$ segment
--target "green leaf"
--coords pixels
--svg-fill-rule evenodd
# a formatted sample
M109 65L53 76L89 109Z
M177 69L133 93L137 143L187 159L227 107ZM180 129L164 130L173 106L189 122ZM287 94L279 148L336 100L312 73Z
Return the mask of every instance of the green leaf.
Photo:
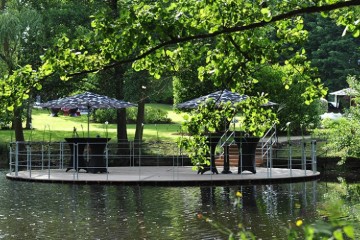
M357 29L357 30L353 32L353 36L357 38L358 37L360 36L360 29Z
M262 8L261 11L262 14L265 15L269 14L270 11L269 8Z
M53 73L53 69L51 63L50 65L49 61L47 61L41 66L40 70L41 70L43 75L46 76L47 76Z
M60 78L62 81L66 81L70 79L70 78L64 75L62 76L60 76Z
M35 87L38 91L42 89L42 85L38 83L37 84L36 82Z
M262 7L261 12L263 16L264 20L268 22L271 21L272 17L271 12L269 8L263 8Z
M343 240L344 239L343 236L342 231L339 229L338 229L334 231L333 234L334 238L338 240Z
M161 77L162 76L158 73L155 73L154 76L155 79L160 79Z
M344 225L343 230L346 235L347 236L352 239L355 239L354 230L352 226L345 226Z
M328 13L324 12L321 12L321 16L325 18L329 17L328 16Z

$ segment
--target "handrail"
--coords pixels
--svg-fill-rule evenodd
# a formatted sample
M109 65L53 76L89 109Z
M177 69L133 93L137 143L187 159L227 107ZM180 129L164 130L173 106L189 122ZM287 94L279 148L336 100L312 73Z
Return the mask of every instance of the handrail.
M270 146L274 146L278 141L276 133L277 133L276 128L276 124L273 124L269 129L264 135L262 138L262 140L268 138L268 140L264 142L265 141L261 141L262 143L261 149L262 155L262 159L267 155L271 148ZM277 140L273 141L274 137ZM265 151L263 150L266 149ZM269 135L271 136L268 136Z
M230 142L229 140L235 135L235 131L232 131L230 135L228 137L227 134L229 131L229 129L227 129L221 137L219 142L221 143L220 145L221 147L228 146L234 143L234 139L233 138ZM222 141L224 136L225 137L226 137L225 141Z
M186 154L179 149L179 146L172 142L158 142L146 143L142 142L136 143L132 141L127 145L122 147L118 142L107 143L104 153L97 153L89 151L84 152L82 158L89 157L96 159L101 157L102 166L92 166L87 162L86 169L105 169L112 167L124 166L123 163L127 163L129 167L135 167L148 166L152 165L157 166L189 166L191 163ZM49 180L55 174L63 172L70 166L76 166L79 171L84 165L81 165L79 152L74 155L68 142L61 142L11 142L9 145L9 163L10 175L18 177L19 171L26 172L31 179L33 171L43 171ZM290 155L277 158L281 161L274 167L285 167L289 169L291 176L293 167L301 166L306 176L306 169L311 162L311 169L316 173L317 155L315 141L311 141L311 144L304 144L301 149L302 153L301 158L292 155L292 149L290 143L288 150ZM273 153L277 151L284 151L284 149L272 149L271 145L276 142L268 140L264 141L269 147L266 149L269 153L266 157L267 176L271 178L273 165L272 164ZM233 142L232 138L236 132L229 131L222 136L225 144ZM82 178L78 171L72 171L68 175L74 180L78 180ZM274 140L276 136L276 132L272 132L267 137ZM104 174L104 179L108 180L108 174ZM120 151L126 148L126 152ZM139 177L141 172L139 169ZM79 148L75 150L79 151Z
M264 137L263 138L267 136L271 131L272 130L274 129L276 134L276 124L274 123L264 135Z

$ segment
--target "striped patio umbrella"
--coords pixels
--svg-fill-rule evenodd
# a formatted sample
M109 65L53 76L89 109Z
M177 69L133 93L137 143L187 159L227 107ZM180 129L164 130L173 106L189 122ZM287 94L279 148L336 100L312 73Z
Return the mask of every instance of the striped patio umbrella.
M86 108L88 111L88 136L89 134L89 117L91 109L108 109L113 108L117 109L122 108L135 107L138 105L136 104L101 95L90 92L84 92L76 95L49 101L44 103L40 104L41 107L48 108L67 108L71 109L76 108Z
M229 101L234 104L235 103L243 101L247 99L249 97L246 95L241 95L237 93L229 91L230 90L221 90L216 92L197 98L188 101L177 105L177 108L182 109L196 109L200 104L205 102L206 100L211 98L215 101L217 106L218 106L222 103L229 102Z

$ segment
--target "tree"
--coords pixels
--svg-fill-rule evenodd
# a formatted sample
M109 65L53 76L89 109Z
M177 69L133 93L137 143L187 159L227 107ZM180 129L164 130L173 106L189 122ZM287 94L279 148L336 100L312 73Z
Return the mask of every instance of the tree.
M235 115L240 114L238 126L233 126L231 131L237 131L242 132L243 136L254 137L261 137L273 124L277 122L276 116L271 109L262 107L267 101L264 95L257 97L250 97L241 102L233 104L229 102L223 102L218 106L214 99L210 99L200 104L198 108L192 111L190 116L185 117L186 120L183 124L183 130L192 137L186 138L181 138L178 140L179 146L185 149L188 153L196 169L197 168L201 168L206 165L215 164L207 157L210 153L210 146L213 134L218 134L223 135L230 127L230 122L234 119Z
M142 141L143 130L143 126L145 118L145 104L147 100L147 96L149 92L148 88L150 88L151 78L147 72L145 71L134 72L131 68L126 74L125 78L126 86L126 91L127 95L132 95L127 97L131 101L137 102L138 106L137 113L136 127L134 141L138 143Z
M219 87L214 85L214 84L210 79L206 78L201 81L198 79L198 75L197 68L202 65L198 64L197 65L187 66L182 66L180 71L176 72L174 77L173 88L174 101L175 105L201 96L206 95L212 92L219 90L223 90L226 88Z
M42 63L40 56L43 54L45 49L50 47L56 42L59 35L65 32L69 37L74 38L85 33L86 29L86 25L90 28L90 21L89 14L92 4L85 3L85 1L59 1L35 0L13 1L10 0L6 1L2 1L1 23L0 38L2 42L0 49L1 54L0 61L0 71L4 74L1 83L3 87L2 95L3 113L5 117L9 116L7 109L15 114L15 116L12 121L15 131L16 141L24 141L22 126L23 118L23 111L27 106L26 123L26 127L30 129L31 113L31 107L36 95L41 95L44 100L52 99L69 95L74 89L81 90L79 86L83 86L81 80L69 82L60 81L59 75L55 74L45 76L34 72L31 70L38 68ZM38 83L41 78L47 78L41 85ZM40 94L40 89L45 93L47 94Z
M306 16L305 21L305 27L309 32L309 39L305 45L305 47L308 53L308 57L312 65L318 69L319 75L323 82L329 89L331 91L335 91L347 87L346 81L347 75L356 75L360 74L360 67L357 62L360 58L360 38L354 38L349 35L342 36L343 28L335 24L334 20L322 17L318 14L312 16Z
M53 48L49 48L43 58L43 64L38 72L33 75L40 79L55 72L64 80L77 75L116 67L126 63L132 63L135 70L146 70L157 79L166 71L177 71L181 66L196 63L201 57L205 56L205 64L198 68L198 76L201 80L205 78L211 79L216 86L223 86L243 92L247 89L251 89L257 80L249 76L265 63L275 63L280 62L285 65L304 65L306 58L303 49L295 49L294 46L305 41L307 35L303 27L303 19L300 15L321 12L327 13L339 23L347 26L346 30L359 37L360 31L354 6L360 5L359 0L343 1L274 1L269 2L245 1L198 1L194 0L168 1L145 1L139 0L130 2L126 1L121 1L120 15L114 17L105 11L100 11L94 18L92 22L93 31L79 39L71 41L64 35L58 40ZM307 79L309 85L303 94L306 104L323 94L324 87L313 79ZM291 83L284 81L285 87ZM15 100L20 96L14 95Z
M320 124L320 115L322 114L320 106L319 99L308 104L304 104L305 99L302 95L306 90L310 81L304 81L304 78L311 78L311 73L302 72L302 73L292 70L289 66L285 67L278 65L274 65L272 66L265 66L255 73L255 78L259 81L255 86L253 92L262 92L266 93L271 101L276 103L275 109L279 122L278 129L281 130L286 131L288 127L286 123L291 122L290 127L292 134L300 134L307 129L314 129ZM292 83L286 89L282 86L284 85L283 78ZM296 69L302 70L302 68L298 65ZM271 79L271 81L266 81L267 79ZM292 74L289 73L291 70Z
M3 72L5 79L5 81L1 83L9 86L11 92L26 98L29 98L29 92L23 92L16 87L27 80L15 77L6 79L6 76L12 75L15 76L15 71L18 65L25 65L25 62L33 60L30 56L34 49L38 49L40 44L42 43L41 39L43 30L42 17L34 9L28 8L22 8L12 1L2 1L1 5L0 14L0 61L2 61L4 67ZM23 108L21 100L18 100L11 103L13 107L9 109L12 113L13 117L12 123L15 130L15 136L17 141L24 141L24 137L22 125L22 116ZM29 74L29 68L24 69L24 74Z
M298 1L285 2L281 1L274 1L266 6L249 1L225 3L216 1L209 3L195 1L159 2L136 1L122 8L122 14L115 20L108 17L103 13L98 14L92 23L95 35L87 40L90 44L101 43L97 48L102 50L93 54L88 51L81 51L72 62L67 61L66 70L53 65L51 56L56 56L60 60L80 49L73 48L78 44L67 43L65 37L56 47L68 51L66 55L57 54L53 51L48 52L48 62L45 62L45 67L58 71L64 79L68 76L75 75L79 72L91 72L103 68L110 68L120 64L134 62L133 66L136 70L147 69L156 79L165 71L172 70L178 70L182 62L193 63L197 61L200 56L206 56L206 64L199 68L199 79L209 78L217 85L223 85L233 88L244 89L253 83L246 77L260 65L266 62L282 62L287 64L300 63L302 59L301 49L297 55L292 45L306 40L306 33L303 27L303 19L299 16L302 14L333 10L333 17L343 14L342 8L359 4L359 1L340 1L330 4L318 1L317 5L304 1L300 9ZM355 37L359 31L355 21L356 17L347 7L346 18L339 19L350 26L347 30L353 30ZM320 96L320 92L314 90L322 86L318 85L308 92L310 98ZM277 37L269 40L270 35ZM213 44L209 45L209 38Z
M64 1L60 0L25 0L21 1L24 8L26 8L30 6L38 11L41 15L44 21L44 42L40 51L32 53L33 60L31 62L34 68L35 67L34 62L41 62L39 56L43 54L45 49L51 48L64 33L70 41L81 37L89 33L91 20L90 15L94 13L99 9L107 7L101 0L101 2L68 0ZM40 96L43 101L46 101L63 97L68 96L71 94L93 89L93 83L87 80L92 78L86 78L86 76L79 76L74 78L74 81L61 81L59 74L55 73L45 78L47 80L42 82L42 90L33 93Z

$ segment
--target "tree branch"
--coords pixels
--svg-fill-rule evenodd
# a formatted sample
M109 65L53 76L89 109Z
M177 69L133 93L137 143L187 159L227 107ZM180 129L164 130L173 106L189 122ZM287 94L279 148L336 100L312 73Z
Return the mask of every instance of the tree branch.
M160 49L166 46L197 40L211 38L221 35L244 31L263 27L273 23L293 17L305 14L317 13L322 12L328 12L334 10L348 7L359 6L360 4L360 0L349 0L351 1L339 2L334 4L321 6L313 6L295 10L275 16L269 21L262 21L250 24L249 25L237 26L229 28L224 27L224 28L218 31L211 33L201 34L185 37L175 38L164 42L135 57L114 62L114 63L104 66L102 69L107 69L115 67L115 66L134 62L134 61L142 59ZM83 74L95 72L101 70L101 69L95 69L76 73L69 74L70 77Z

